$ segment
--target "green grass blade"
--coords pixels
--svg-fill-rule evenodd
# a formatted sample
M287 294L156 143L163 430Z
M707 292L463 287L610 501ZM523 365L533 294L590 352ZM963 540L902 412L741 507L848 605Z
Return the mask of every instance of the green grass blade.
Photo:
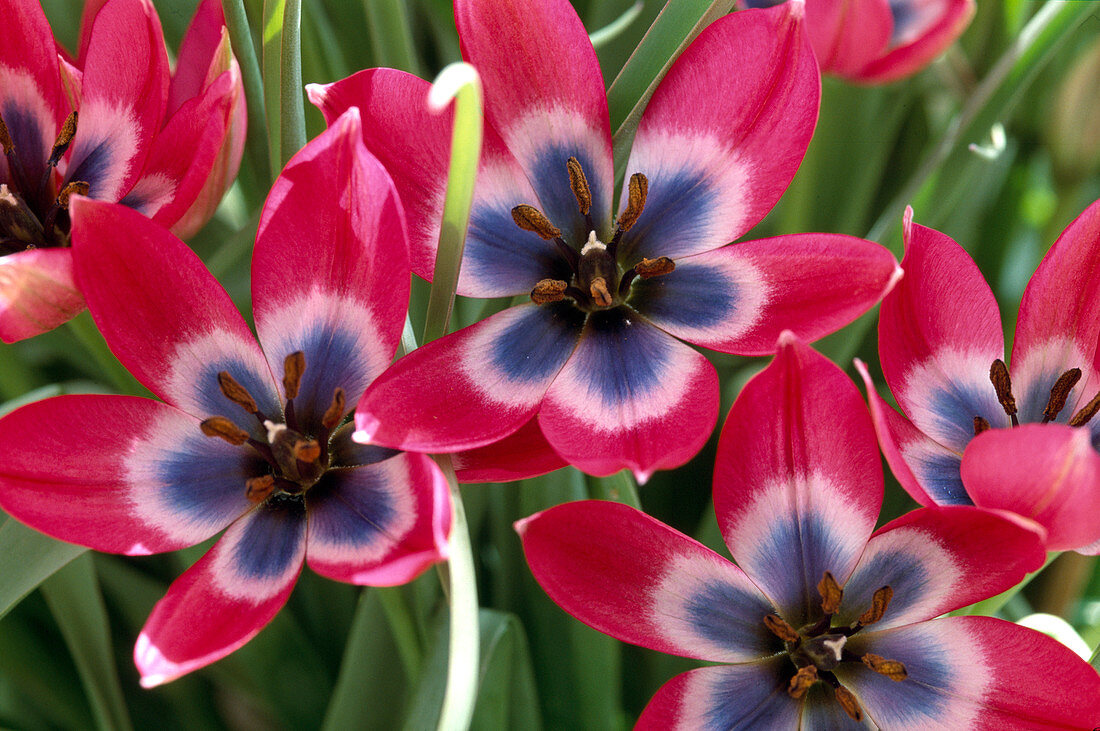
M643 13L644 5L643 0L638 0L613 21L604 27L590 34L590 40L594 47L598 49L615 39L633 23Z
M264 114L264 89L262 77L243 0L223 0L223 8L233 52L240 66L245 94L248 129L245 146L247 166L258 180L266 181L271 179L270 163L264 148L264 140L268 134L267 121Z
M126 731L132 728L114 660L107 613L99 587L91 555L83 554L58 571L41 585L43 595L70 651L85 689L99 728L109 731Z
M421 71L421 66L412 37L407 0L364 0L364 7L375 66L395 68L419 75Z
M4 615L30 592L56 572L88 549L56 540L31 529L8 517L0 527L0 618Z
M301 0L266 0L264 5L263 26L263 84L269 148L269 157L273 174L281 169L293 154L305 144L304 101L301 74L301 48L300 44Z

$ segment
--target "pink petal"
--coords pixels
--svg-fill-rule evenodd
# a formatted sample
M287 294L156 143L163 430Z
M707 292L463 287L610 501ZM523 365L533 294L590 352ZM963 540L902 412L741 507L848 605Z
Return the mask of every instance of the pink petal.
M858 71L884 53L895 27L889 0L812 0L806 7L806 27L818 61L823 71L847 77L856 75Z
M891 45L893 50L859 70L853 77L864 83L885 83L899 79L914 73L930 63L958 38L967 27L975 12L976 6L974 0L908 0L904 2L895 2L894 6L924 6L915 8L918 22L907 22L900 18L896 20ZM900 9L895 7L895 16Z
M82 100L78 127L66 173L66 180L88 182L91 186L89 194L98 200L119 201L138 178L163 118L167 99L169 76L168 62L159 19L149 0L113 0L96 13L83 66Z
M784 676L792 674L793 666L785 656L735 665L699 668L676 676L662 686L647 705L634 729L661 731L672 729L683 731L706 728L737 729L767 728L772 729L796 729L805 710L803 702L790 697L787 691L788 681Z
M1051 389L1060 374L1072 368L1080 368L1083 374L1058 418L1064 422L1100 391L1100 288L1094 281L1095 273L1100 272L1100 201L1092 204L1068 226L1043 259L1023 294L1012 352L1011 370L1022 421L1040 421Z
M458 483L509 482L541 475L563 467L568 464L548 443L536 421L532 419L513 433L496 442L480 447L456 453L452 457Z
M566 162L570 155L578 158L588 179L593 197L591 214L598 228L607 224L610 212L613 177L610 130L605 89L598 60L582 23L567 0L544 0L535 4L524 0L455 0L455 16L464 58L478 69L484 83L486 124L496 130L520 165L538 196L542 211L574 241L583 241L588 233L569 185Z
M1046 556L1042 543L1041 529L1010 514L971 506L945 506L915 509L880 528L869 541L856 569L844 585L844 599L836 620L841 623L853 622L870 607L873 593L885 585L893 588L893 595L883 619L872 627L877 630L924 620L993 596L1019 583L1027 573L1041 568Z
M39 3L34 0L0 0L0 54L0 112L30 181L35 185L44 173L46 161L63 122L69 111L61 92L58 61L51 29ZM0 182L10 182L6 157L0 157Z
M0 339L9 344L52 330L83 311L85 306L83 297L73 281L72 251L62 248L38 248L0 256Z
M639 222L623 237L622 255L632 262L643 256L682 256L711 250L744 234L773 207L790 182L803 157L817 120L820 82L812 51L802 30L801 6L791 3L770 10L738 12L712 23L680 56L653 95L640 122L626 173L643 172L649 178L649 197Z
M1003 357L1003 338L996 300L975 264L961 247L941 232L911 223L911 211L907 211L905 222L906 252L901 265L906 274L882 303L879 322L879 350L884 376L901 409L923 433L946 447L960 453L973 434L973 417L980 416L993 426L1007 426L1009 422L988 377L992 362Z
M868 717L881 728L1055 729L1091 728L1100 716L1100 675L1061 643L1037 632L996 618L975 616L945 618L881 632L867 632L852 637L846 647L856 654L871 652L904 663L910 677L898 683L868 669L860 663L844 663L836 669L838 677L855 692Z
M1095 517L1100 514L1100 458L1092 444L1088 430L1054 424L1026 424L1014 429L991 430L978 436L971 442L963 456L961 472L964 485L976 505L1010 511L1036 521L1048 530L1047 549L1054 551L1076 549L1100 540L1100 522Z
M576 350L550 386L537 420L549 444L569 463L590 474L607 475L629 468L643 484L657 469L670 469L684 464L699 451L713 430L719 407L717 373L704 356L658 329L626 307L591 314Z
M961 455L946 448L921 432L908 420L885 403L877 393L864 364L857 359L856 366L864 381L867 390L868 402L880 447L892 472L901 485L915 501L924 506L960 504L967 505L972 503L963 485L959 470Z
M318 423L336 387L342 387L350 404L357 402L367 385L390 364L403 327L410 286L407 239L401 205L388 174L362 144L358 110L352 108L292 158L274 184L261 217L253 259L252 289L257 330L270 362L281 365L291 352L305 351L307 367L296 403L320 409L314 420Z
M356 410L356 440L410 451L447 452L471 449L498 441L519 429L534 416L549 386L576 346L584 319L571 304L537 306L530 304L512 307L474 325L429 343L400 359L368 387Z
M448 537L451 526L451 508L449 490L445 478L432 460L421 454L403 453L377 463L344 470L332 470L307 492L306 500L309 516L307 555L309 566L318 573L340 581L377 586L392 586L410 581L433 564L447 559L449 552Z
M209 552L171 585L166 596L156 604L136 643L134 657L144 688L160 685L220 659L242 646L264 627L284 605L300 572L305 552L305 520L301 501L281 503L270 499L234 523Z
M661 328L692 343L726 352L750 355L772 354L778 334L787 328L804 340L815 340L847 324L879 302L901 275L896 261L885 247L854 237L826 234L802 234L746 242L678 260L673 273L633 282L629 303Z
M74 271L97 325L119 360L144 384L164 400L198 417L223 415L239 422L245 428L257 427L256 421L219 392L217 373L227 371L253 395L261 411L273 419L281 414L281 406L269 368L257 343L226 292L187 246L156 224L125 206L78 198L71 203Z
M515 523L530 567L538 583L556 603L579 620L618 639L663 652L716 661L744 662L775 653L783 644L765 628L762 617L775 610L737 567L687 536L624 504L601 501L578 501L557 506Z
M817 584L828 570L841 582L849 575L874 528L882 498L882 472L873 428L857 388L838 367L788 333L781 336L775 361L745 385L730 412L720 438L715 470L714 500L720 528L735 560L780 610L780 614L795 626L811 621L818 610Z
M217 58L222 41L225 23L221 0L201 0L180 44L175 70L171 78L166 112L170 117L189 99L199 96L206 86L211 65Z
M0 506L19 520L56 538L109 552L137 555L173 550L201 542L223 528L248 508L244 485L254 461L243 449L202 435L198 420L162 403L147 399L115 396L83 395L59 397L27 405L0 419Z

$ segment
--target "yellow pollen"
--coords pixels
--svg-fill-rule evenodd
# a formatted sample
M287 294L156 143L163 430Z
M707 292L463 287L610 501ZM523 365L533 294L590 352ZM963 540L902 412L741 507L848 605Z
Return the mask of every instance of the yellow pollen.
M1073 368L1063 373L1057 380L1051 389L1049 398L1042 421L1046 423L1056 418L1065 405L1070 393L1081 377L1082 373L1079 368Z
M530 297L533 302L538 305L564 300L564 293L568 286L567 282L560 280L544 279L537 283L531 292Z
M226 371L220 371L217 376L220 390L227 398L251 413L255 413L259 410L255 401L244 387L238 382Z
M595 277L590 284L590 293L595 303L600 306L605 307L611 306L613 300L607 286L606 280L602 277Z
M8 129L1 116L0 119L0 145L3 149L5 155L9 154L13 151L15 146Z
M59 193L57 197L57 204L63 209L68 209L72 195L87 195L90 189L89 183L84 181L72 181L65 185Z
M513 208L511 212L514 221L519 228L535 233L545 240L551 240L561 235L561 230L553 225L543 213L534 207L526 204L522 204Z
M870 608L859 617L859 625L866 626L878 622L884 616L893 595L893 589L889 586L885 586L876 590L873 595Z
M862 720L862 711L854 695L848 689L843 686L839 686L834 689L836 699L847 714L854 720L858 722Z
M979 416L975 416L973 419L973 431L975 436L989 430L991 427L987 420Z
M673 260L668 257L662 256L655 259L642 258L644 259L634 266L634 270L638 276L644 279L665 275L674 271L675 267Z
M305 439L296 441L291 448L291 452L295 459L308 464L316 461L320 458L321 451L319 443L313 439Z
M818 584L817 588L822 598L821 606L823 611L829 615L835 614L839 609L843 596L843 591L833 576L830 571L825 571L822 579Z
M892 680L899 682L907 678L907 671L903 663L895 660L889 660L872 653L868 653L862 656L862 661L867 667L880 674Z
M219 416L215 416L200 422L200 428L203 434L209 437L219 437L232 444L238 446L244 444L250 435L227 418Z
M55 141L48 161L50 165L56 165L71 143L75 136L77 128L78 116L78 111L73 111L67 117Z
M302 376L306 367L305 357L303 351L296 351L286 356L284 363L284 373L283 384L287 400L297 397L299 390Z
M1017 406L1011 390L1011 381L1007 367L1002 360L996 359L992 364L990 370L990 379L996 392L999 401L1008 416L1013 416L1017 414Z
M322 418L322 426L330 430L336 427L342 419L346 410L346 398L344 390L339 387L334 389L332 401Z
M591 190L581 165L577 158L572 156L567 160L567 165L570 181L570 186L577 200L581 214L587 215L591 209L592 197Z
M764 617L764 623L768 630L785 642L796 642L800 639L797 631L793 628L784 620L776 614L769 614Z
M619 217L617 224L624 231L628 231L636 222L644 210L648 189L648 181L645 175L641 173L634 173L629 180L628 189L628 202L627 207Z
M275 478L269 475L259 477L251 478L246 481L246 488L245 493L248 500L254 504L262 503L274 490Z
M1074 427L1085 426L1100 410L1100 392L1096 395L1069 420L1068 425Z
M812 685L819 680L816 667L812 665L804 667L800 668L791 679L788 689L788 694L795 699L800 699L804 697Z

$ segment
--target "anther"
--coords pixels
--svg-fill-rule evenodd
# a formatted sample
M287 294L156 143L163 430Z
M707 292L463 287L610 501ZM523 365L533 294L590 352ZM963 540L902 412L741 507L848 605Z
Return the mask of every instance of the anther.
M258 504L264 501L274 491L275 479L271 474L259 477L251 478L246 481L246 486L245 493L248 500L254 504Z
M635 265L634 270L641 279L647 279L668 274L675 270L675 265L673 260L668 257L662 256L655 259L642 258L642 261Z
M818 681L818 676L816 666L810 665L799 669L791 679L788 689L788 694L795 699L800 699L804 697L812 685Z
M861 626L866 626L880 621L885 614L893 595L893 589L889 586L885 586L876 590L872 596L871 607L859 617L858 621Z
M1013 426L1019 426L1016 402L1012 393L1010 376L1006 365L1002 360L997 359L991 364L989 377L995 389L998 400L1006 414L1010 416Z
M69 114L64 123L61 130L58 135L52 148L47 165L55 167L68 148L76 134L78 118L78 113L74 111Z
M825 571L822 579L818 584L817 588L822 598L821 606L824 613L828 615L835 614L839 609L843 596L843 591L833 576L830 571Z
M205 436L212 437L218 437L236 446L244 444L249 438L249 434L226 417L216 416L204 420L200 424L200 429Z
M2 117L0 117L0 145L2 145L4 155L10 155L15 149L14 143L11 137L8 129Z
M537 283L531 292L530 297L533 302L538 305L559 301L565 298L565 292L568 287L567 282L561 280L543 279Z
M230 400L240 406L247 411L254 414L258 412L258 408L256 403L247 390L226 371L220 371L217 376L219 387L223 394Z
M511 212L514 221L519 228L535 233L545 240L555 239L561 235L561 230L552 224L544 214L534 207L526 204L522 204L513 208Z
M894 681L901 681L907 679L907 671L903 663L899 661L886 659L878 655L871 653L867 653L860 658L866 666L876 672Z
M975 436L989 430L991 427L988 421L978 415L973 418L973 431Z
M334 391L332 401L322 418L322 425L325 429L330 430L334 429L341 421L346 411L346 398L344 390L338 386Z
M862 711L854 695L848 689L839 684L834 690L836 699L846 713L854 720L858 722L862 720Z
M320 458L321 452L320 445L316 440L307 438L296 440L293 444L290 449L292 456L299 461L308 464L316 461Z
M1042 423L1047 423L1055 419L1064 407L1073 388L1081 378L1083 372L1078 368L1072 368L1061 375L1052 387L1046 408L1044 409Z
M627 207L618 218L617 225L624 231L628 231L636 222L644 210L648 189L648 181L645 175L641 173L634 173L629 180L628 189L628 202Z
M296 351L287 355L284 360L284 375L283 382L285 394L288 400L297 397L299 390L302 376L306 367L305 357L303 351Z
M1083 407L1069 420L1068 425L1074 427L1085 426L1100 410L1100 393L1099 393Z
M56 204L62 209L68 209L72 195L87 195L90 189L89 183L84 181L72 181L65 185L58 194Z
M584 215L588 215L591 208L592 200L591 190L580 163L577 158L571 156L567 161L567 165L570 182L570 186L579 206L580 212Z
M590 288L590 293L594 302L599 306L604 307L609 307L613 302L612 296L608 289L606 281L603 277L596 277L591 281Z
M799 641L800 637L797 631L784 620L776 614L770 614L765 616L763 621L767 629L780 639L786 642L795 643Z

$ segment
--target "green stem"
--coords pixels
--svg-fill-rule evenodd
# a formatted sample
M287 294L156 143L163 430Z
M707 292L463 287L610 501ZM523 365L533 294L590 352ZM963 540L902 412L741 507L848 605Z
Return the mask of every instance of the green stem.
M136 380L114 355L98 330L89 313L85 311L67 323L68 327L95 362L100 372L121 395L148 395L148 391Z
M409 605L404 596L402 587L381 587L371 590L375 592L389 624L406 675L412 683L419 677L422 664L422 650L417 629Z
M588 481L590 494L592 498L619 502L641 509L637 486L634 476L629 470L624 470L607 477L590 477Z
M418 75L420 74L420 65L415 46L413 42L407 0L364 0L367 23L375 65L399 69Z
M246 139L246 152L250 169L262 180L270 179L271 170L263 142L268 133L266 119L264 115L264 94L263 81L243 0L223 0L222 4L234 54L241 68L248 121L248 133Z
M293 154L305 144L304 100L302 91L300 31L301 19L301 0L265 0L263 20L263 72L266 116L268 132L269 156L273 173L281 169Z

